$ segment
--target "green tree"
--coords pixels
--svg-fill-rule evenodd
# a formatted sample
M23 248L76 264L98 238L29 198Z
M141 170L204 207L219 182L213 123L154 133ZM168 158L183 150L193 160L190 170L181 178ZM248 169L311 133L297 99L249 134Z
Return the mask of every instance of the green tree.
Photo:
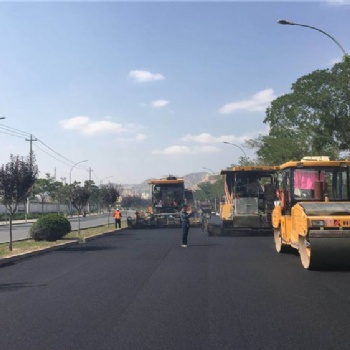
M120 192L121 186L110 183L106 184L108 185L101 185L100 192L101 203L102 205L107 207L108 211L108 226L109 228L109 224L110 214L113 206L115 206L120 196Z
M19 203L24 202L36 180L38 169L33 159L10 155L10 162L0 167L0 195L2 203L4 204L9 214L10 232L9 250L12 251L13 242L12 231L12 225L13 217L17 209Z
M270 107L266 111L264 122L269 124L270 128L269 134L265 136L260 135L257 139L250 140L246 143L253 148L257 148L258 161L267 164L279 164L288 160L297 160L304 156L311 155L327 155L333 158L339 157L340 151L349 151L350 127L350 57L344 55L343 62L334 65L331 69L317 70L300 78L292 85L290 93L279 97L272 102Z
M78 233L80 233L80 217L89 200L90 194L88 187L84 186L85 187L81 187L79 182L74 182L74 183L70 185L70 197L72 206L77 210L78 214Z
M54 177L51 177L50 173L46 173L45 176L47 177L37 179L33 187L33 195L37 195L40 199L40 201L42 209L42 214L43 216L44 208L44 204L48 202L49 198L52 201L56 199L57 197L57 190L59 186L59 182L56 181Z
M90 213L92 212L99 207L100 197L100 190L93 180L86 180L84 183L84 188L85 186L88 190L90 194L88 205L88 212Z
M148 199L141 198L140 196L132 196L128 195L122 197L121 206L125 208L135 208L145 210L147 210L150 205L151 205L151 201Z
M62 184L61 182L61 185L57 186L57 191L55 195L56 200L60 203L63 204L70 205L70 189L68 184Z
M216 210L220 209L219 208L219 204L221 200L224 195L224 181L222 176L216 176L216 177L215 181L211 182L209 182L209 181L198 184L199 189L194 192L194 196L195 200L199 201L206 200L210 200L212 207Z

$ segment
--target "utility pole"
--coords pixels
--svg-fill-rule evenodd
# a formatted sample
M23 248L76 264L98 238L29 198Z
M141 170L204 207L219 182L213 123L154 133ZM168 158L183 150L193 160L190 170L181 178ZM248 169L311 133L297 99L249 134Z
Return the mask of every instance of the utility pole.
M92 171L91 167L89 167L89 186L91 186L91 175ZM88 209L88 214L90 214L90 199L88 202L88 206L87 211ZM90 188L91 190L91 187Z
M33 155L32 144L34 141L38 141L37 140L35 137L34 139L31 133L30 135L30 139L25 139L25 141L29 141L30 143L30 165L32 168L33 160Z
M32 143L38 139L34 138L33 137L31 133L30 135L30 139L25 139L25 141L29 141L30 143L30 151L29 155L30 159L30 170L32 170L33 162L33 156ZM29 211L30 204L29 195L27 198L25 217L25 221L27 222Z

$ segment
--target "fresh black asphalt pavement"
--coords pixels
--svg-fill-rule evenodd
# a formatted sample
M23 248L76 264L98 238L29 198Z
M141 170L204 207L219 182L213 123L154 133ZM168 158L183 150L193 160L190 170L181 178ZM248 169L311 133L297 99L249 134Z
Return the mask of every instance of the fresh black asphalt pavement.
M266 349L349 349L350 339L349 325L350 313L350 270L307 271L302 268L299 257L294 254L276 254L272 236L263 236L253 232L249 236L227 237L209 237L196 228L191 228L188 248L180 248L181 236L180 229L124 230L81 244L22 260L0 268L0 349L9 350L114 350L187 350Z

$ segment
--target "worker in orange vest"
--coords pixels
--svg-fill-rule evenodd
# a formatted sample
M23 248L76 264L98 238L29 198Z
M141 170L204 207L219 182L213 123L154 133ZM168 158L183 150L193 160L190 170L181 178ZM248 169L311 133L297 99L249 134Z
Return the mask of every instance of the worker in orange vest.
M120 209L116 209L113 214L113 216L115 219L115 228L121 228L121 219L122 215L119 210Z

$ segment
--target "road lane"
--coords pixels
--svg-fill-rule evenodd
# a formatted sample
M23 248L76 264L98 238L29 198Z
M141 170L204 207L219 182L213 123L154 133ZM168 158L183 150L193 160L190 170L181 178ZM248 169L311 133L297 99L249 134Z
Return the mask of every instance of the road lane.
M109 223L113 228L114 222L113 217L107 213L103 213L98 215L89 215L85 217L80 217L80 229L99 226L108 224L108 220L109 218ZM33 222L29 220L26 224L24 221L15 221L13 227L13 241L21 240L29 238L29 232ZM0 224L0 243L9 242L9 225L4 223ZM71 223L72 230L78 230L79 224L77 217L69 218L68 219ZM125 211L121 211L123 216L122 221L126 221L127 217L134 215L134 211L130 210Z
M280 255L274 252L273 237L207 237L198 229L191 229L188 248L180 248L180 229L120 230L112 235L79 245L26 260L0 268L0 348L9 350L44 349L80 349L166 350L278 349L348 349L350 338L348 330L350 271L305 271L301 266L298 256L292 254Z

